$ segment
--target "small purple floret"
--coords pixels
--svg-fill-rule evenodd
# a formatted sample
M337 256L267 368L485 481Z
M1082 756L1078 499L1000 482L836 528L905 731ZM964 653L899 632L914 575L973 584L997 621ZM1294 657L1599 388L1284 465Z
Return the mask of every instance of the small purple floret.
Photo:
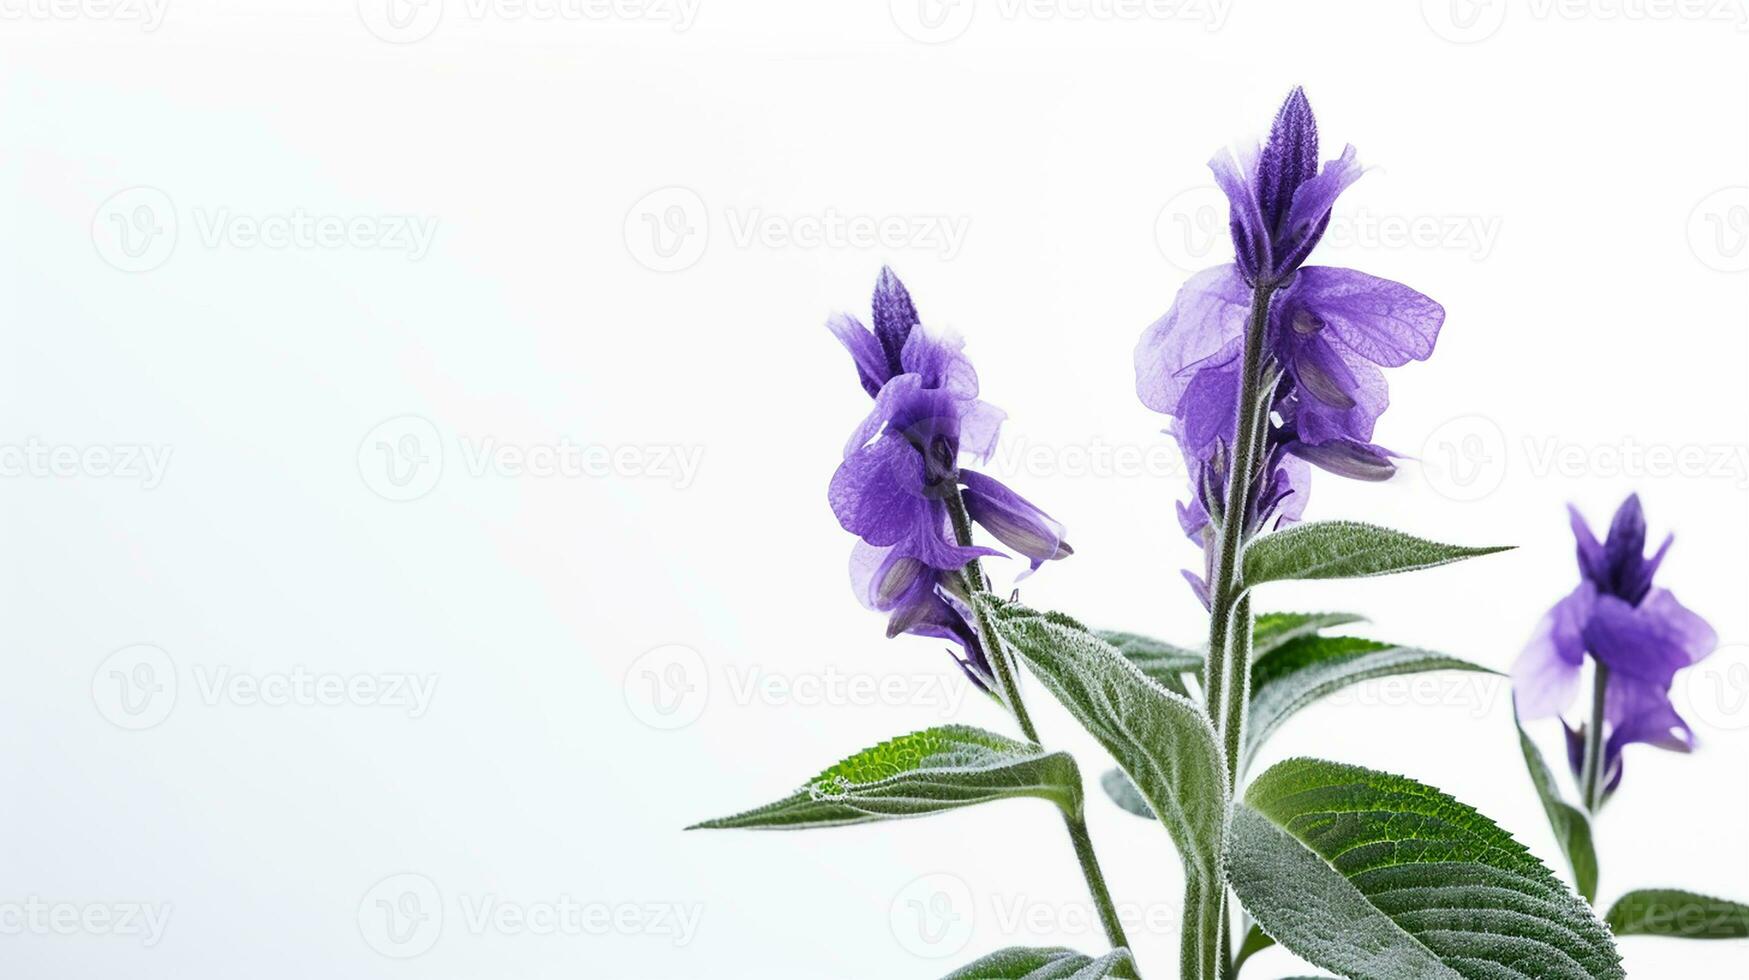
M1061 524L994 478L961 468L961 460L984 461L992 455L1003 412L978 398L978 378L957 337L923 329L910 294L891 269L883 268L872 297L873 331L844 313L829 318L828 328L850 352L861 386L875 399L873 409L851 435L829 489L828 499L841 525L860 539L850 563L853 589L867 607L889 614L888 634L910 633L950 640L964 649L960 662L974 681L988 687L991 667L967 618L971 614L959 572L976 557L1006 555L992 548L961 544L950 519L949 500L960 493L970 518L1004 544L1030 559L1029 574L1045 562L1072 554Z
M1668 696L1675 674L1707 657L1717 647L1717 635L1706 621L1680 604L1669 590L1652 588L1652 579L1674 539L1669 535L1652 556L1645 555L1646 527L1640 500L1633 494L1617 510L1605 540L1600 544L1577 510L1569 507L1581 578L1580 585L1546 614L1511 670L1520 715L1526 719L1557 716L1569 708L1577 695L1584 658L1588 655L1608 668L1604 707L1606 739L1602 771L1610 793L1620 781L1622 749L1628 744L1641 743L1682 752L1693 749L1694 732L1675 710ZM1582 768L1581 732L1568 727L1569 754L1575 774Z

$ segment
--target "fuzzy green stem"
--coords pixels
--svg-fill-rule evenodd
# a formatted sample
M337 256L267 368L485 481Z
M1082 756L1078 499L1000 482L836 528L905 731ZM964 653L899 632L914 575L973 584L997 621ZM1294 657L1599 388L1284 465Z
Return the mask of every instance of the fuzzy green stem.
M1108 940L1113 948L1128 947L1127 937L1117 913L1083 817L1064 813L1063 820ZM980 611L975 614L977 631L986 656L996 674L997 686L1004 702L1008 706L1024 736L1035 745L1041 744L1037 731L1024 704L1016 679L1014 666L988 616ZM957 541L962 547L972 544L972 524L961 493L956 483L946 501ZM964 570L970 591L987 591L989 584L975 558Z
M1602 662L1594 660L1594 669L1591 717L1586 731L1581 773L1581 798L1588 812L1594 814L1601 808L1606 781L1604 777L1604 735L1606 694L1610 671Z
M1244 747L1244 724L1248 698L1252 621L1241 573L1241 556L1248 534L1247 519L1266 441L1268 420L1264 359L1269 309L1275 287L1261 284L1254 290L1240 368L1241 388L1237 409L1236 434L1229 452L1225 500L1215 524L1214 559L1208 584L1211 610L1208 660L1205 669L1206 707L1222 744L1229 797L1237 790L1239 761ZM1217 881L1200 890L1201 907L1186 913L1195 916L1202 945L1213 944L1216 954L1198 957L1197 973L1186 975L1186 980L1214 980L1227 969L1218 950L1229 947L1227 893L1224 883Z

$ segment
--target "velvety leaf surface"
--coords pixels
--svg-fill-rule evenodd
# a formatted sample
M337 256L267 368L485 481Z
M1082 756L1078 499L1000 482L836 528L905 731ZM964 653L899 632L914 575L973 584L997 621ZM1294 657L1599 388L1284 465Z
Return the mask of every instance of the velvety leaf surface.
M1630 892L1616 902L1606 916L1607 923L1618 936L1641 935L1694 939L1734 939L1749 938L1749 905L1674 889L1649 889Z
M1121 948L1096 959L1065 948L1036 948L1012 947L989 955L948 975L943 980L1101 980L1105 978L1132 978L1136 976L1130 954Z
M1174 646L1153 638L1130 632L1100 630L1094 634L1109 643L1148 677L1177 694L1188 697L1189 693L1182 676L1189 674L1200 678L1205 660L1204 653Z
M690 829L802 829L918 816L999 799L1028 796L1050 800L1072 815L1081 812L1082 800L1079 774L1073 759L1064 752L1046 753L1037 746L972 727L952 725L924 730L889 740L844 759L783 800L731 816L703 822Z
M1291 579L1327 579L1367 577L1434 567L1468 558L1509 550L1503 547L1466 547L1436 543L1397 531L1358 522L1332 521L1305 523L1258 537L1248 546L1243 557L1243 579L1248 588L1267 582Z
M1227 850L1228 880L1260 927L1291 951L1319 967L1359 980L1613 980L1624 976L1611 937L1590 909L1519 843L1484 816L1439 791L1406 778L1326 761L1294 758L1273 767L1254 782L1234 814Z
M987 605L1002 639L1118 762L1172 836L1189 870L1216 881L1223 819L1224 769L1212 726L1200 706L1154 682L1112 646L1069 617L1054 613L1040 613L982 592L973 601Z
M1101 777L1101 786L1112 802L1125 811L1148 820L1156 820L1156 815L1130 779L1123 770L1114 768L1107 771Z

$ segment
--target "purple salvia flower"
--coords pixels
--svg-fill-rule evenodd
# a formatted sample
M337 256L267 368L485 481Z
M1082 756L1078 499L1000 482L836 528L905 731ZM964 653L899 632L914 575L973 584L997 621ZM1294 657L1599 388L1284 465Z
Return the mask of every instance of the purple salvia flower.
M1203 499L1212 472L1217 500L1226 475L1218 460L1237 432L1244 337L1254 298L1262 291L1271 296L1265 337L1267 362L1280 374L1266 428L1265 461L1252 499L1265 507L1245 516L1254 527L1296 519L1304 507L1307 483L1303 470L1287 471L1287 460L1301 460L1350 479L1383 480L1394 474L1393 453L1372 443L1375 424L1389 402L1382 369L1430 357L1445 315L1442 306L1409 287L1353 270L1302 265L1326 229L1336 197L1361 174L1352 146L1319 169L1317 124L1303 91L1296 87L1279 111L1264 147L1221 154L1209 164L1229 200L1236 262L1201 271L1182 287L1168 312L1146 330L1135 351L1137 391L1146 406L1169 415L1195 481L1186 532L1198 539L1208 510Z
M892 271L884 268L874 290L872 331L849 315L832 316L827 325L851 354L861 385L874 399L874 408L852 434L829 490L829 500L842 526L860 538L851 561L852 588L867 607L889 614L889 636L905 632L953 640L965 649L962 665L976 682L987 684L991 669L966 619L970 612L958 574L973 558L1004 555L993 548L960 544L950 519L949 500L958 492L971 520L1032 561L1028 573L1047 561L1071 554L1061 525L997 480L959 467L962 460L986 461L993 452L1003 412L978 398L979 382L958 338L923 328L907 290Z
M1621 780L1623 747L1638 742L1688 752L1694 745L1693 731L1676 712L1668 697L1675 673L1706 658L1717 646L1717 635L1706 621L1680 604L1668 590L1652 588L1652 579L1674 539L1668 536L1652 556L1645 556L1646 526L1639 498L1634 494L1620 506L1601 545L1576 509L1569 508L1581 577L1580 586L1549 610L1511 670L1520 715L1526 719L1559 716L1575 699L1586 654L1609 669L1604 701L1606 740L1602 772L1609 793ZM1575 773L1581 772L1582 733L1568 728L1569 756Z

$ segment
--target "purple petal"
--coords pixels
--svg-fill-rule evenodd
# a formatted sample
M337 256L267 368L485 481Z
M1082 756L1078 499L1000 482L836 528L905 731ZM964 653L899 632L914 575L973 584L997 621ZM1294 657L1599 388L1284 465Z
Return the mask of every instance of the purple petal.
M1424 360L1431 355L1445 316L1443 306L1405 285L1345 268L1309 266L1301 269L1292 288L1296 301L1317 317L1335 340L1368 361L1386 367L1400 366L1411 360Z
M1343 412L1353 409L1357 403L1353 393L1360 383L1334 349L1319 337L1311 337L1300 342L1288 368L1299 388L1325 406Z
M1646 522L1638 494L1630 494L1614 514L1604 544L1604 558L1609 571L1611 583L1616 593L1631 603L1639 602L1640 596L1630 594L1622 587L1627 580L1635 578L1644 560L1643 556L1646 536Z
M1223 150L1210 160L1208 164L1218 185L1228 199L1230 207L1230 231L1235 248L1237 267L1246 282L1256 282L1262 272L1271 268L1270 224L1265 220L1254 182L1258 161L1258 150L1253 146L1238 152Z
M1006 417L1005 412L986 402L974 401L965 405L960 422L960 452L976 462L985 462L994 454L1000 428Z
M1577 691L1585 648L1584 628L1597 602L1596 589L1589 583L1582 583L1579 588L1558 602L1539 623L1531 639L1512 666L1511 674L1515 695L1524 718L1531 719L1558 715L1570 705Z
M888 612L915 598L920 586L924 589L932 587L932 576L926 574L928 568L917 559L901 554L893 547L877 547L858 540L853 548L850 563L850 574L853 591L860 602L870 610Z
M1205 609L1212 609L1212 602L1208 588L1202 577L1186 568L1180 572L1188 582L1194 593Z
M1605 716L1611 729L1605 756L1606 761L1619 755L1623 746L1635 743L1648 744L1674 751L1686 752L1692 750L1695 741L1693 731L1675 710L1664 688L1628 677L1619 677L1612 673L1605 694Z
M1134 352L1138 396L1151 410L1177 416L1185 392L1203 367L1232 361L1238 356L1253 293L1234 265L1225 265L1199 272L1180 289L1169 311L1145 331Z
M1388 391L1382 372L1371 364L1357 357L1346 358L1319 339L1302 346L1302 356L1288 369L1299 380L1298 368L1305 363L1329 364L1327 352L1334 352L1346 376L1339 380L1352 403L1342 408L1314 397L1303 397L1296 391L1292 412L1299 440L1314 445L1341 439L1370 444L1377 419L1389 405Z
M876 396L882 385L892 376L886 357L877 338L859 321L847 314L836 314L828 319L827 327L850 353L856 366L861 384L870 396Z
M1003 543L1029 558L1032 566L1021 577L1037 570L1045 561L1067 557L1072 552L1065 540L1065 530L1061 524L997 480L972 471L961 471L960 478L965 487L964 498L969 516Z
M1718 636L1706 621L1680 604L1669 591L1660 589L1650 593L1638 606L1609 595L1599 597L1584 630L1584 640L1594 656L1611 669L1613 678L1616 674L1667 690L1676 672L1697 662L1717 648Z
M1235 439L1240 388L1239 361L1237 357L1224 364L1209 364L1200 369L1185 388L1176 411L1177 424L1174 433L1186 455L1201 461L1212 458L1217 444L1230 445Z
M913 536L918 526L927 522L929 501L922 492L924 471L922 455L901 437L888 434L846 456L834 474L829 489L829 501L842 527L875 547L891 547Z
M963 340L955 334L919 328L911 332L900 357L905 372L919 375L924 388L942 390L956 398L964 400L976 399L979 391L977 374L970 361L963 353Z
M1637 562L1624 572L1619 585L1623 597L1633 602L1640 602L1650 590L1651 584L1657 570L1661 565L1673 542L1673 534L1669 534L1651 558Z
M1277 276L1284 276L1299 266L1321 237L1328 224L1330 213L1338 196L1361 176L1362 170L1357 161L1354 146L1346 146L1341 157L1326 162L1320 174L1299 185L1294 194L1292 205L1282 222L1275 227L1274 271Z
M1596 539L1582 515L1573 505L1569 504L1568 508L1571 528L1577 542L1577 557L1582 576L1587 580L1601 587L1608 587L1609 575L1602 545Z
M877 282L872 301L874 332L882 348L889 367L888 376L902 373L901 356L912 330L920 321L907 290L889 267L883 267Z
M1316 445L1299 442L1290 443L1286 448L1289 453L1334 474L1348 478L1371 482L1378 482L1390 479L1396 471L1390 452L1376 445L1344 439L1340 439Z

